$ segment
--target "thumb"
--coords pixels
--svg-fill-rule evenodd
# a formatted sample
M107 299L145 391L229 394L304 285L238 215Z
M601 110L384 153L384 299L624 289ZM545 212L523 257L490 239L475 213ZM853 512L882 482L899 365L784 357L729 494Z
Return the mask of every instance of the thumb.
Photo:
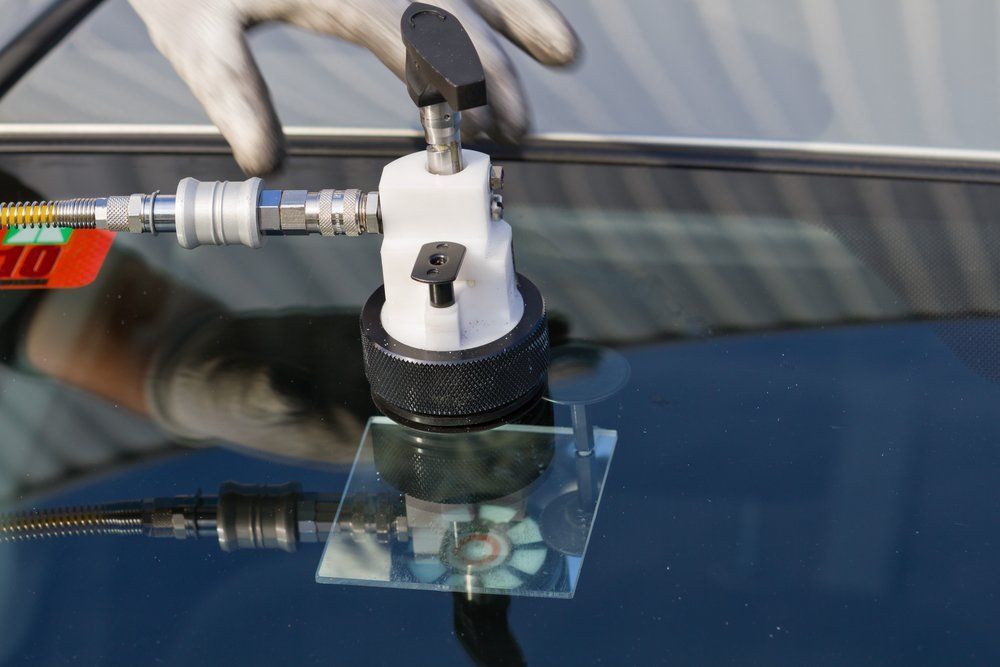
M230 145L237 163L248 175L263 175L279 167L284 155L284 137L266 85L247 45L240 17L226 5L222 10L216 4L185 0L166 2L159 0L130 0L133 6L146 24L154 45L168 60Z

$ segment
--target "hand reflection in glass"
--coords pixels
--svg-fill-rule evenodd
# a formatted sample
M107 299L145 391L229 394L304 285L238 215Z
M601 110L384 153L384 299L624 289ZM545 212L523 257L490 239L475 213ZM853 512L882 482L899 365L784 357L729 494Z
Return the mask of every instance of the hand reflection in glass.
M367 418L373 413L363 371L356 312L304 314L235 315L203 295L169 280L132 255L113 251L96 283L80 290L46 292L25 323L21 356L36 370L149 417L174 436L193 441L222 440L263 452L332 463L350 463Z

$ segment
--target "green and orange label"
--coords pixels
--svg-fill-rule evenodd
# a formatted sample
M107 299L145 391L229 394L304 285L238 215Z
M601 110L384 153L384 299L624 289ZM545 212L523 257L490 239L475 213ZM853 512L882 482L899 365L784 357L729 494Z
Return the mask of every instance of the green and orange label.
M115 236L112 232L97 230L79 230L45 227L23 229L9 229L3 232L3 241L0 245L0 289L58 289L82 287L92 282L97 276Z

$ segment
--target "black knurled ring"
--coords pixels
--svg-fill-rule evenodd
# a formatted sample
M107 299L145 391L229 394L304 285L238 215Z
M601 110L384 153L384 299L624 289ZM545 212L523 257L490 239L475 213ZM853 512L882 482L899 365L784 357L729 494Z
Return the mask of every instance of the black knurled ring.
M439 430L488 428L508 421L531 407L543 389L548 368L549 348L544 302L538 289L527 279L518 274L518 286L525 305L522 318L511 332L496 341L474 348L452 352L422 350L405 345L389 336L381 324L381 312L384 301L384 287L377 290L364 306L361 316L362 340L366 372L376 404L393 419L409 426Z

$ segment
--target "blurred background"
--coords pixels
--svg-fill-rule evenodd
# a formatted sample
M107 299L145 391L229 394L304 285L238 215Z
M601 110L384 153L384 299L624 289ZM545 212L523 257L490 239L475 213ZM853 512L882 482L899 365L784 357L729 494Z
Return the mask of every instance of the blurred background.
M532 103L535 131L857 143L976 149L1000 149L1000 4L989 0L621 0L555 0L579 33L586 50L581 65L570 71L551 71L536 65L512 46L507 49L517 64ZM206 116L163 58L153 48L142 24L125 0L109 0L0 103L0 123L208 123ZM416 119L392 75L366 51L351 45L283 26L261 26L250 39L285 125L321 127L416 128ZM48 2L41 0L0 0L0 42Z

